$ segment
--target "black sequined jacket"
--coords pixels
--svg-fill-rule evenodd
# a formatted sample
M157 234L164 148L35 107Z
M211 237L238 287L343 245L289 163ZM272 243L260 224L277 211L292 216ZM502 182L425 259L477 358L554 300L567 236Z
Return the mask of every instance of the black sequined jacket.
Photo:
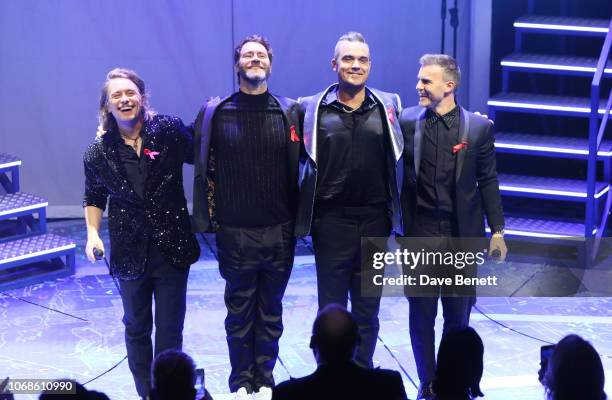
M177 268L187 268L198 259L200 250L191 228L184 192L182 170L183 163L193 163L193 144L192 135L179 118L157 115L144 123L141 133L143 150L142 157L146 157L147 165L143 199L136 194L127 180L125 169L119 157L117 147L121 139L118 133L112 131L95 140L88 148L84 156L85 178L85 190L83 206L92 206L105 210L109 198L109 210L108 214L111 256L110 260L111 274L121 279L136 279L144 272L148 245L153 244L159 249L169 263Z

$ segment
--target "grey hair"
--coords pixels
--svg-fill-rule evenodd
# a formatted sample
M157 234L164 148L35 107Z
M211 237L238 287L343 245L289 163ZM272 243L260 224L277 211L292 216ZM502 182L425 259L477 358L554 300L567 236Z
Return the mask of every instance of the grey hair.
M364 37L361 33L353 31L351 31L347 33L342 35L338 40L335 46L334 51L334 59L337 59L339 52L339 45L341 41L356 42L363 43L367 45L368 45Z
M437 65L442 68L443 72L444 79L448 81L453 81L455 84L455 90L459 87L461 79L461 71L455 59L449 55L441 54L426 54L421 57L419 61L421 66Z

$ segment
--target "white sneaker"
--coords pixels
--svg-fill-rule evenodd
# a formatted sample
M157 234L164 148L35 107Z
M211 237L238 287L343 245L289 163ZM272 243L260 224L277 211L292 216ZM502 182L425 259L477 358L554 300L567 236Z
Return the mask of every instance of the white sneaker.
M235 400L250 400L251 398L251 397L247 392L246 388L241 386L235 394Z
M259 391L255 392L254 399L257 400L271 400L272 398L272 389L269 387L264 387L266 386L259 388Z

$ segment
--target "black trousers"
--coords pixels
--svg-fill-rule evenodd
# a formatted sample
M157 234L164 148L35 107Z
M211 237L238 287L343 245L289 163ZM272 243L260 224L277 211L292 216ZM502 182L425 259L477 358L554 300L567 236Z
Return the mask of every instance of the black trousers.
M467 326L472 306L475 302L475 297L448 297L440 294L439 287L436 295L428 295L424 297L408 297L409 303L409 331L419 379L423 383L428 383L433 381L435 374L435 332L434 327L438 309L438 299L441 299L444 321L443 334L449 330ZM437 216L422 212L418 212L416 217L417 221L415 231L409 233L409 236L418 237L448 237L457 236L457 230L452 217ZM447 251L452 251L449 240L446 247L445 249L445 240L440 240L441 247L430 250Z
M295 247L295 239L293 233L293 221L288 223L258 228L244 228L221 225L216 235L220 273L226 282L224 299L228 311L225 324L231 367L229 382L230 391L234 392L244 386L249 394L263 386L274 387L274 381L272 373L278 356L279 347L278 343L283 330L282 317L282 299L292 270Z
M312 239L314 248L317 274L318 301L319 309L331 303L336 303L346 307L350 295L352 313L358 325L361 338L361 343L356 352L355 362L363 367L369 368L373 366L372 359L376 344L379 327L378 313L380 306L380 296L366 297L361 295L362 280L361 261L361 237L386 237L390 234L391 226L387 206L381 207L337 207L315 210L312 228Z
M182 334L186 309L186 295L188 275L188 269L183 270L175 268L168 264L161 253L153 246L149 246L148 259L144 274L135 280L119 280L124 313L123 322L125 326L125 340L127 351L129 368L133 376L138 394L142 397L149 395L151 387L151 367L153 356L167 349L182 349L183 338ZM151 337L153 325L152 304L153 297L155 301L155 344L154 351Z

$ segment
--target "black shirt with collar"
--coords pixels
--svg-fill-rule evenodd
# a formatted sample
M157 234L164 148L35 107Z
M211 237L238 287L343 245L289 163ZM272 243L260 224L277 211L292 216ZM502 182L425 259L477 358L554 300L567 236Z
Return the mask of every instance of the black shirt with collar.
M451 111L441 116L431 110L427 109L421 152L421 159L417 185L417 205L429 212L444 216L450 217L454 212L455 175L456 167L456 156L453 152L453 146L458 145L460 120L459 107L455 106Z
M146 158L143 154L143 138L141 137L139 141L141 142L140 157L132 146L126 144L120 137L117 144L118 154L125 171L127 180L136 194L138 195L140 199L144 199L144 189L146 177L146 171L147 167Z
M352 109L339 101L336 91L330 91L321 103L318 115L317 149L318 179L315 200L319 205L331 203L342 206L366 206L386 204L388 197L385 151L387 140L384 133L383 118L377 101L371 92L367 90L365 99L359 108Z

